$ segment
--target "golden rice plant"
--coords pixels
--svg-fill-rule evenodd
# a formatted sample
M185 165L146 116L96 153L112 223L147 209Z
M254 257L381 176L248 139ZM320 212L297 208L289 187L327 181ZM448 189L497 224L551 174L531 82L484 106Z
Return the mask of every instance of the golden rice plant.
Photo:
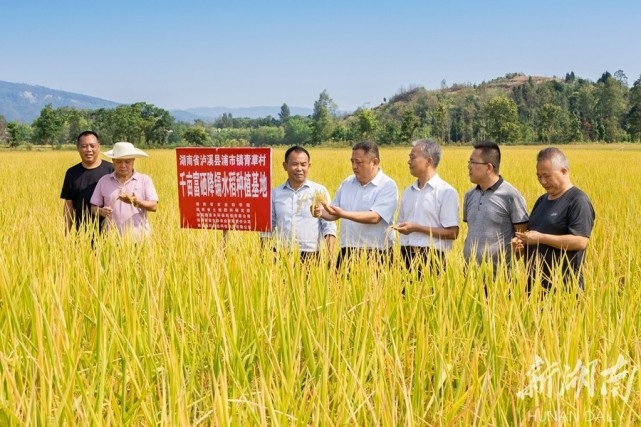
M449 257L446 273L417 280L397 261L383 269L363 258L354 260L348 271L331 272L323 265L302 266L287 250L262 247L257 234L179 229L175 157L172 150L150 150L150 158L136 161L136 167L153 178L160 197L158 212L151 215L152 236L142 245L110 235L92 240L87 234L64 235L59 193L65 169L78 161L76 152L0 152L0 182L3 188L0 226L0 425L497 425L639 425L641 421L641 341L641 285L641 234L638 224L641 196L637 178L641 149L632 145L563 147L570 160L573 182L589 195L598 214L585 265L586 289L582 295L562 291L528 297L524 291L526 279L523 265L518 263L513 275L493 278L487 265L465 269L462 253L465 223ZM542 191L535 178L536 147L504 147L501 174L524 193L529 209ZM350 149L313 149L310 178L326 186L332 195L350 171ZM460 199L470 186L466 165L471 147L446 147L438 173L458 190ZM412 182L406 163L410 147L381 149L381 167L403 188ZM285 181L285 172L274 167L273 185ZM274 165L284 156L284 149L274 149Z

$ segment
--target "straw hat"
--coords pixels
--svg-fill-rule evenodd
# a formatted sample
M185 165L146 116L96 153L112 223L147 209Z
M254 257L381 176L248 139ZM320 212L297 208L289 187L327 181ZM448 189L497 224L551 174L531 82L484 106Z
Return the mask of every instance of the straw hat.
M116 142L113 147L113 149L103 153L106 156L113 159L131 159L147 157L149 156L143 151L139 149L134 147L130 142Z

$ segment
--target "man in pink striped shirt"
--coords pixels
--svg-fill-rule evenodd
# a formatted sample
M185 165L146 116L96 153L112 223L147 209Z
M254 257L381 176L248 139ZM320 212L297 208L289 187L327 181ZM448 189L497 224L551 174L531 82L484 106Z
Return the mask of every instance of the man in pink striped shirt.
M117 142L112 149L103 154L112 159L115 171L102 177L98 182L91 199L92 211L95 215L105 218L106 230L117 229L120 234L132 233L136 241L149 234L150 230L146 211L156 212L158 203L158 196L151 178L134 170L134 159L149 156L143 151L136 148L129 142Z

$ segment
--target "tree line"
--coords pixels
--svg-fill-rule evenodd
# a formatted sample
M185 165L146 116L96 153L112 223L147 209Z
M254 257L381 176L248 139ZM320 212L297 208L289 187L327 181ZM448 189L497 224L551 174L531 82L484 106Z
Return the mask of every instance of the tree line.
M351 114L340 114L336 105L327 91L321 92L310 116L292 116L286 103L282 105L278 116L255 119L234 117L228 112L212 122L197 120L192 123L178 122L165 110L144 102L120 106L114 109L80 110L68 107L53 108L48 104L33 123L6 122L0 115L0 142L13 146L24 144L61 146L75 143L75 136L87 128L98 132L104 144L125 141L148 146L175 146L180 145L223 146L318 145L325 144L350 145L359 140L370 139L382 145L404 144L418 138L432 138L444 144L463 144L489 137L499 143L529 143L560 144L574 142L641 142L641 76L629 87L626 75L620 70L612 74L607 71L595 82L576 77L572 71L563 78L537 78L515 73L478 85L456 84L449 87L444 80L439 90L427 90L422 87L401 88L397 94L373 108L359 108Z

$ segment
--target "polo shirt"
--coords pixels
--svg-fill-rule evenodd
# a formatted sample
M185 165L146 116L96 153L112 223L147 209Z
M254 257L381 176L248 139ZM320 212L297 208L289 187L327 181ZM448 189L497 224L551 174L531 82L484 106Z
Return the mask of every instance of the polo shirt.
M382 218L377 224L364 224L341 218L340 233L340 248L361 248L386 249L392 245L394 236L388 230L388 226L393 223L394 216L398 203L398 191L396 183L379 169L373 180L363 186L353 174L345 179L340 186L332 204L346 211L374 211Z
M418 188L418 180L405 189L402 195L397 222L413 222L423 226L444 228L459 226L459 203L457 191L436 173L431 179L427 181L423 188ZM437 250L444 251L451 250L453 241L431 236L425 233L415 232L407 235L400 235L399 241L401 246L431 247Z
M468 231L464 245L464 256L468 262L473 259L478 263L482 262L484 255L491 257L492 262L495 266L504 254L508 264L511 257L511 240L514 236L514 225L529 222L525 200L519 191L501 177L498 181L484 192L478 185L467 191L464 198L463 215L463 220L468 223Z
M149 176L139 173L134 170L132 177L123 185L116 179L115 172L104 176L97 183L96 188L91 198L91 204L100 207L111 206L113 210L111 217L105 220L105 226L107 230L116 228L121 235L129 231L133 232L134 236L136 237L148 234L150 230L146 210L118 200L119 195L123 192L146 201L158 201L158 196L152 181Z
M311 209L314 194L318 191L324 193L328 204L331 200L329 193L325 187L307 179L300 188L295 190L290 186L288 181L272 189L272 233L261 233L261 237L269 237L275 234L282 245L289 248L296 245L303 252L315 252L319 250L321 237L329 235L336 236L336 223L312 216Z

